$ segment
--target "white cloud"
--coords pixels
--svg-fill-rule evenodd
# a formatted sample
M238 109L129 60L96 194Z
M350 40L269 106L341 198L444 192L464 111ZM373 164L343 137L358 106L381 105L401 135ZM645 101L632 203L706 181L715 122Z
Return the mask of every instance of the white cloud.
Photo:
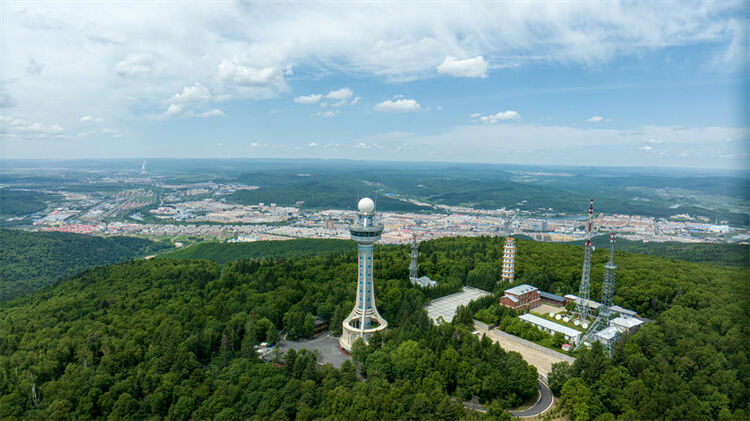
M87 115L80 118L79 122L101 122L103 118L99 118Z
M653 144L659 144L663 143L663 140L659 139L648 139L647 142Z
M322 97L322 95L318 94L312 94L305 96L301 96L294 98L294 102L296 103L303 104L313 104L319 102Z
M184 105L178 104L171 104L165 112L165 116L167 117L171 117L181 114L184 109Z
M327 95L326 93L326 98L334 100L347 100L352 97L353 91L346 87L338 90L330 91Z
M349 105L354 105L360 102L361 98L361 97L358 96L356 97L351 101Z
M218 147L223 147L224 145L224 144L220 142L215 145Z
M314 115L327 118L329 117L332 117L340 113L340 111L338 110L328 110L330 111L318 112Z
M258 144L260 143L255 142L251 142L251 145L249 145L253 148L256 148L262 145Z
M481 116L481 113L472 113L471 115L470 113L470 118L477 118Z
M447 74L457 77L480 78L486 78L487 74L488 64L481 55L470 59L460 60L450 56L448 56L437 68L437 72L440 74Z
M398 96L391 100L387 100L375 105L374 109L379 112L402 113L424 111L424 110L416 100L403 98L403 97Z
M649 146L644 146L637 148L642 151L649 151L653 150L653 147Z
M319 145L315 142L310 142L308 145L308 147L315 147Z
M600 116L592 116L586 120L586 122L593 123L600 122L604 120L604 118Z
M479 121L488 124L494 124L500 121L518 119L522 116L513 110L506 110L506 111L495 113L497 114L484 116L479 117Z
M204 118L215 117L224 116L225 114L222 110L218 109L213 109L199 114L199 116Z
M29 121L12 117L8 115L0 114L0 134L12 138L38 138L61 137L64 133L64 129L58 124L46 125L42 123Z
M232 85L236 85L252 87L266 87L275 84L283 83L283 72L281 67L272 65L266 66L259 66L252 64L252 60L244 57L235 57L230 60L223 60L219 66L218 73L219 78L225 83Z
M143 54L130 54L116 65L115 70L118 75L129 78L145 78L151 76L154 72L155 61L151 56Z
M101 131L102 134L108 135L114 137L121 137L121 131L118 129L107 128L103 128Z
M185 87L181 92L176 94L170 98L168 102L171 104L195 104L204 103L211 100L211 93L206 87L199 83L195 83L194 85Z

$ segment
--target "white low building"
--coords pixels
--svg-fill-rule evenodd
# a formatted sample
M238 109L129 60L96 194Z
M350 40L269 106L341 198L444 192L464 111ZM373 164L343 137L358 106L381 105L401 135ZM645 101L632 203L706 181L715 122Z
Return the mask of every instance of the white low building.
M628 334L633 333L640 328L643 323L643 321L639 319L630 317L618 317L611 320L610 323L610 327L616 328L619 332Z
M529 313L526 313L518 317L522 320L535 326L541 330L553 335L558 332L562 333L566 339L574 344L577 344L581 336L581 332L575 329L553 322Z

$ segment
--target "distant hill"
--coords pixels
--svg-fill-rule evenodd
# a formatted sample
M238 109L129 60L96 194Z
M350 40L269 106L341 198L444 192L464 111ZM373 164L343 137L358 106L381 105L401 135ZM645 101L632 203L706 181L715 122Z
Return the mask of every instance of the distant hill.
M201 259L210 260L222 265L234 260L240 260L258 257L285 257L318 255L336 252L345 252L354 250L355 246L354 242L346 240L324 239L295 239L283 241L260 241L244 243L232 243L202 242L183 249L168 252L158 256L157 258L180 259Z
M30 232L0 228L0 294L0 301L39 289L94 266L116 263L155 252L164 249L165 245L150 240L131 237L100 237L68 233L52 232Z
M683 260L692 262L736 266L750 266L750 246L743 244L712 244L708 243L648 242L635 241L616 238L616 250ZM609 235L593 237L592 244L598 249L609 249ZM581 241L566 243L576 245L582 245Z

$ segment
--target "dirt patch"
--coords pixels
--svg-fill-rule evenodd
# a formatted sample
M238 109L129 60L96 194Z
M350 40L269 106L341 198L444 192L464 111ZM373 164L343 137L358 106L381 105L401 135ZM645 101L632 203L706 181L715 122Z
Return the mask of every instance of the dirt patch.
M549 313L553 313L557 314L557 313L565 310L565 308L564 307L560 307L554 306L547 304L542 304L538 306L531 310L531 312L540 315L548 315Z

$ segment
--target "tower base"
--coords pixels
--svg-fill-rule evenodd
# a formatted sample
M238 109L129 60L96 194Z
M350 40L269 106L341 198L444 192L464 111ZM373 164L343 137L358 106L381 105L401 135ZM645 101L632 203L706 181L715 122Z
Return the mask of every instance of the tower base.
M376 312L364 316L365 322L368 326L362 327L360 325L363 319L362 315L355 309L342 323L342 334L339 340L340 347L347 352L351 352L352 345L358 338L362 338L367 344L371 336L376 332L382 332L386 330L387 326L387 321Z

